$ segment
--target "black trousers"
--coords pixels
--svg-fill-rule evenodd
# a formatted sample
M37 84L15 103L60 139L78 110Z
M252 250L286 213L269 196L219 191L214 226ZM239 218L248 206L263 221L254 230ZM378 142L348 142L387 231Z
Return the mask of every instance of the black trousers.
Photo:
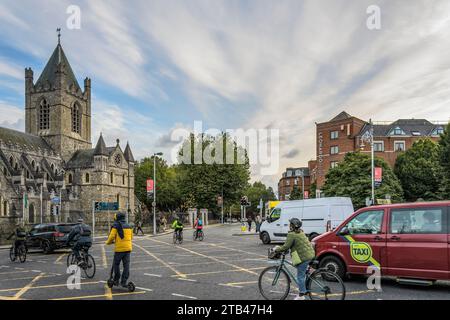
M131 252L115 252L113 264L114 272L114 280L117 284L120 280L121 285L126 285L129 277L130 261ZM123 270L122 275L120 269L120 265L121 261L123 264Z

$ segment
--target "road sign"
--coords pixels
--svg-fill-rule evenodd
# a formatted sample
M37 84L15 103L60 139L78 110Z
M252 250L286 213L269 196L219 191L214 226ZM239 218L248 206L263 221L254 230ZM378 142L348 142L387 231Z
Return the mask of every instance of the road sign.
M55 204L59 204L60 202L60 198L58 197L53 197L51 200L52 203Z
M117 211L119 210L119 206L118 202L95 202L94 206L94 210L97 211Z

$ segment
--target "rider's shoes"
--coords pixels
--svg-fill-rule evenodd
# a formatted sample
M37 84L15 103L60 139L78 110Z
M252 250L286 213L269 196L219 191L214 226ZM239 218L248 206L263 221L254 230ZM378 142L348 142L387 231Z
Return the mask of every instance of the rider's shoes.
M299 295L295 297L294 300L306 300L305 296L303 295Z

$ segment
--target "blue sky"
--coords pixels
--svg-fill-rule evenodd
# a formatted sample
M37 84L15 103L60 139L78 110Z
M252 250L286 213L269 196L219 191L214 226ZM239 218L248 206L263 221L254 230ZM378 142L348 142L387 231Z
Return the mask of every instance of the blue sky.
M275 176L261 176L255 171L253 177L274 186L283 170L289 166L302 166L315 156L315 122L327 121L343 110L361 118L387 121L402 118L426 118L430 120L448 120L450 116L450 5L449 1L417 0L412 1L318 0L276 0L130 1L101 0L91 1L59 1L1 0L0 8L0 125L23 130L24 67L32 67L37 79L57 43L56 28L62 27L62 44L80 84L86 76L92 78L93 94L93 141L102 131L108 144L113 144L116 138L130 142L137 159L162 149L168 157L173 144L168 137L174 128L191 128L195 120L202 120L205 127L224 129L272 128L280 130L280 169ZM381 8L381 30L371 30L366 27L367 7L373 3ZM81 8L81 30L70 30L66 28L67 8L72 3Z

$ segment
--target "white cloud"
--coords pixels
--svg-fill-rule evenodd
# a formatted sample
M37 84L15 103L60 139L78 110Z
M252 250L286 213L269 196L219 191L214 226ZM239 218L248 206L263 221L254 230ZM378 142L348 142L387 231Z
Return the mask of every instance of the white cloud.
M0 100L0 112L1 116L0 121L0 126L7 127L12 129L24 131L24 112L23 108L18 107L10 104L10 103Z

